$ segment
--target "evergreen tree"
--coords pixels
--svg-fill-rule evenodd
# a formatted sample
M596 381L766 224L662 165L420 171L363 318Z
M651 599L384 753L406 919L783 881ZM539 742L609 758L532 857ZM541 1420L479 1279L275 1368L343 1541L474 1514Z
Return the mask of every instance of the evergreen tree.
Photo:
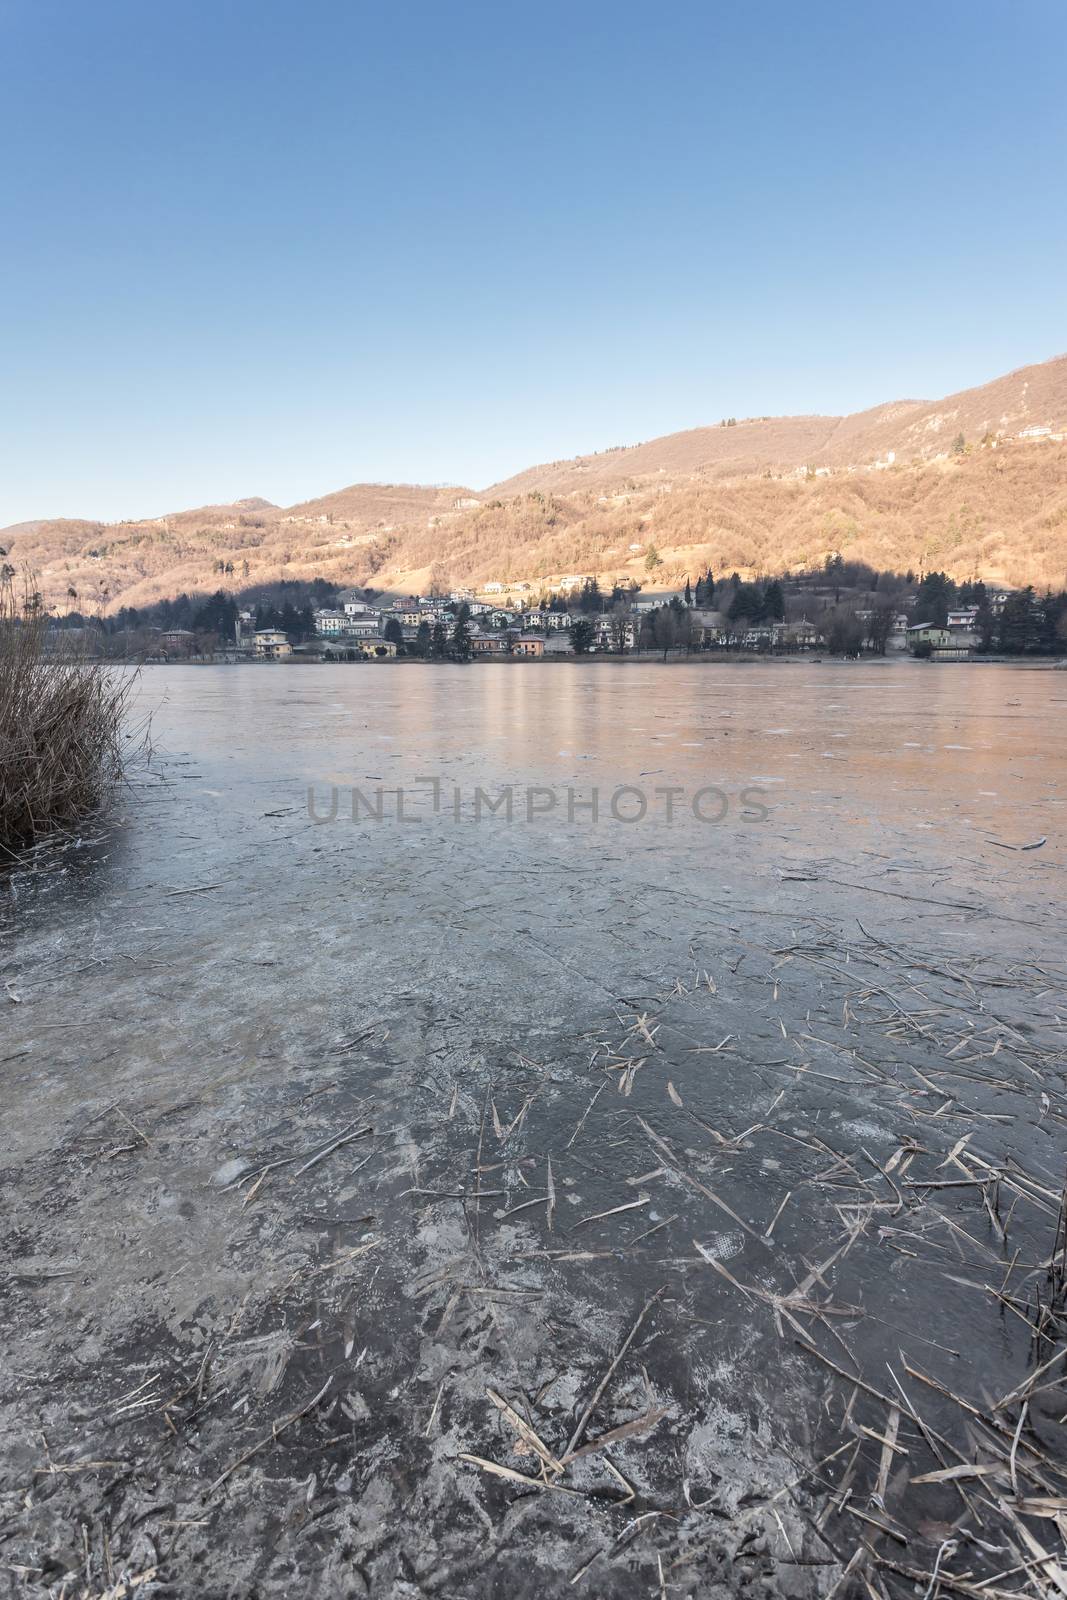
M999 618L999 646L1002 652L1012 654L1024 654L1039 648L1041 631L1039 613L1032 585L1009 596L1004 605Z
M1057 594L1048 591L1041 604L1042 620L1042 630L1041 649L1048 653L1058 653L1062 650L1064 638L1067 637L1067 594L1061 592Z
M603 599L597 578L595 576L585 581L579 599L579 607L583 614L598 613L603 609Z
M237 615L237 607L234 601L220 589L197 609L192 619L193 631L215 634L221 641L232 642L235 638L235 627Z
M743 620L754 621L763 613L763 592L758 586L739 583L730 600L728 615L731 621Z
M978 610L975 621L975 625L978 635L978 647L981 652L988 653L994 649L996 638L996 619L987 598L984 594L978 605Z
M955 599L955 585L945 572L933 572L925 574L920 582L916 599L915 619L931 626L943 628L946 623L948 609Z
M595 642L595 633L594 626L587 618L579 618L573 625L571 631L571 640L575 655L583 655L589 652Z
M470 607L465 601L460 607L457 616L451 639L451 653L458 661L468 661L472 653L470 623Z

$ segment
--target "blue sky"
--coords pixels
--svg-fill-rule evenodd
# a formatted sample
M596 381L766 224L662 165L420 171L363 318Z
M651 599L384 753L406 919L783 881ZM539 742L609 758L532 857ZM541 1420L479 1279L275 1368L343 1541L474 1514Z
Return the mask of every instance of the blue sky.
M257 493L284 504L362 480L485 484L530 464L745 414L849 410L901 396L938 396L1067 349L1066 9L1061 0L904 0L889 9L854 0L473 2L462 0L0 0L0 286L0 525L35 516L135 517Z

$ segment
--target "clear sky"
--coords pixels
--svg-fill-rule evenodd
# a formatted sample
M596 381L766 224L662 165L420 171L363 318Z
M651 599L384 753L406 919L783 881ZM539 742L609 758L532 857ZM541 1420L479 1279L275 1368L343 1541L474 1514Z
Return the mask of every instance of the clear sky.
M0 284L0 525L35 516L132 517L257 494L284 504L362 480L464 483L477 488L527 465L739 415L850 410L901 396L934 397L1067 350L1067 5L1058 0L642 0L0 0Z

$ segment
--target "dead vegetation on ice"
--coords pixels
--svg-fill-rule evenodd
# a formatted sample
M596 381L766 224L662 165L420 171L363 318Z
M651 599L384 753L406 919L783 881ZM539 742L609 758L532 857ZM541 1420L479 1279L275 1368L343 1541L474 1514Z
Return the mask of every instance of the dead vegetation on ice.
M14 1593L118 1598L131 1594L539 1595L1034 1596L1067 1593L1063 1181L1062 970L997 958L992 940L952 959L870 919L736 914L706 921L675 981L659 991L613 997L576 1035L542 1024L475 1037L464 1021L413 1001L366 1022L250 1097L222 1073L209 1119L194 1096L110 1104L59 1129L54 1148L0 1174L5 1196L0 1564ZM158 1270L184 1206L194 1204L201 1248Z

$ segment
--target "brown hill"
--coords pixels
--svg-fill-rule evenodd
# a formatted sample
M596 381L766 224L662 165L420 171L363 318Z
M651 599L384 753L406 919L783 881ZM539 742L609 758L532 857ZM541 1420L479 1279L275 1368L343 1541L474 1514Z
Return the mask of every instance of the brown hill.
M988 384L933 402L910 400L893 402L844 417L781 417L738 420L735 425L697 428L637 445L531 468L496 485L489 493L502 497L538 490L557 493L617 485L627 478L639 479L664 473L718 478L746 476L769 470L782 473L801 468L870 466L893 453L899 461L927 461L949 452L953 438L961 432L972 442L990 435L1014 436L1031 425L1047 426L1056 432L1067 428L1067 355L1039 365L1020 369Z
M1060 357L935 402L900 401L849 416L765 418L690 430L634 446L535 467L477 494L461 488L360 484L284 509L257 498L116 525L64 519L23 523L0 532L0 540L19 564L38 573L49 604L84 609L143 605L165 596L291 578L321 578L395 589L426 588L431 579L550 581L571 572L643 579L650 544L663 560L656 583L711 565L714 570L774 571L821 563L829 551L899 569L944 566L956 576L1062 586L1067 580L1067 357Z

